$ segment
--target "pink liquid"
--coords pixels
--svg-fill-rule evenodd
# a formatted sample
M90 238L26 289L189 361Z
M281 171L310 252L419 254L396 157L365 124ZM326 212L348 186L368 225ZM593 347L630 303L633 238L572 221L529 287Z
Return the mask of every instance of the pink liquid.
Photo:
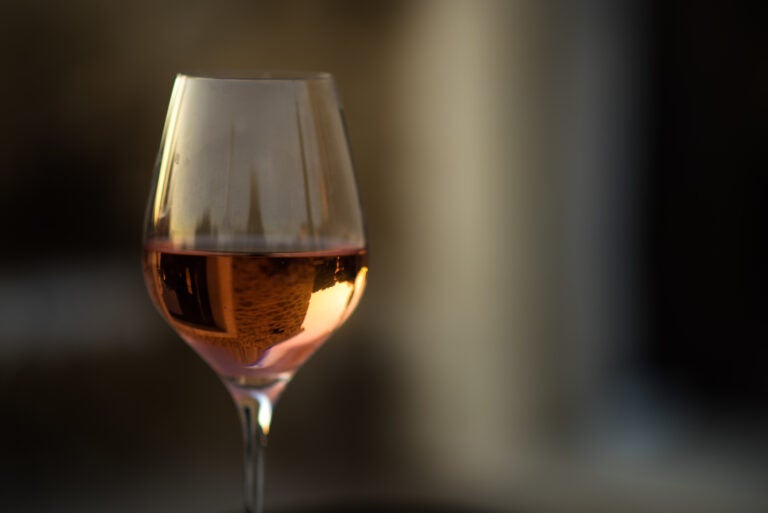
M188 343L224 378L243 385L266 386L280 380L287 380L306 360L346 319L355 307L363 291L367 272L367 255L364 249L300 253L258 254L168 250L150 245L144 249L144 274L150 294L160 312L181 337Z

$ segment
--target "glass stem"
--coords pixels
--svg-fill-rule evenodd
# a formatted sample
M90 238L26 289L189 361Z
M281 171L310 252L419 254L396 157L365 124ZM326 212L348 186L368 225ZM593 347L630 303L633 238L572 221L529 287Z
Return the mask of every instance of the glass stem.
M244 500L246 513L263 513L263 482L264 456L272 413L272 401L265 391L242 389L234 387L229 387L233 397L238 406L243 434L244 448Z

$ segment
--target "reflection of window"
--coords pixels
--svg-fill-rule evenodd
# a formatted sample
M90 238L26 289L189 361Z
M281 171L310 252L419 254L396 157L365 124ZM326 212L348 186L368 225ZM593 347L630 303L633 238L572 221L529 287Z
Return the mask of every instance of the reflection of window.
M159 266L163 284L162 293L164 301L170 315L176 320L199 327L218 330L220 329L216 322L212 309L207 277L206 258L202 256L163 254L160 259Z

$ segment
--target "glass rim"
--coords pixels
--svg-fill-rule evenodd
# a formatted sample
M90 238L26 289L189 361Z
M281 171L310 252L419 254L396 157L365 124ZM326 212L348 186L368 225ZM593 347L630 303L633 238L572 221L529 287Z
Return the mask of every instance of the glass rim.
M330 72L318 71L292 70L254 70L250 71L223 71L201 72L180 72L175 77L193 80L252 81L324 81L333 80L333 76Z

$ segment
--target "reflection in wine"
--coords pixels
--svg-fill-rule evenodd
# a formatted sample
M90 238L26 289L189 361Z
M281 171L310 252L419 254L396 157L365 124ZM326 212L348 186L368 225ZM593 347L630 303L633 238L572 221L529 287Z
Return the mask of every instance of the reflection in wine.
M352 249L311 253L250 254L246 253L219 253L203 251L176 251L150 244L144 250L144 273L153 301L169 323L224 379L237 380L240 385L264 386L279 380L287 380L329 335L344 321L354 308L363 290L367 271L366 250Z

